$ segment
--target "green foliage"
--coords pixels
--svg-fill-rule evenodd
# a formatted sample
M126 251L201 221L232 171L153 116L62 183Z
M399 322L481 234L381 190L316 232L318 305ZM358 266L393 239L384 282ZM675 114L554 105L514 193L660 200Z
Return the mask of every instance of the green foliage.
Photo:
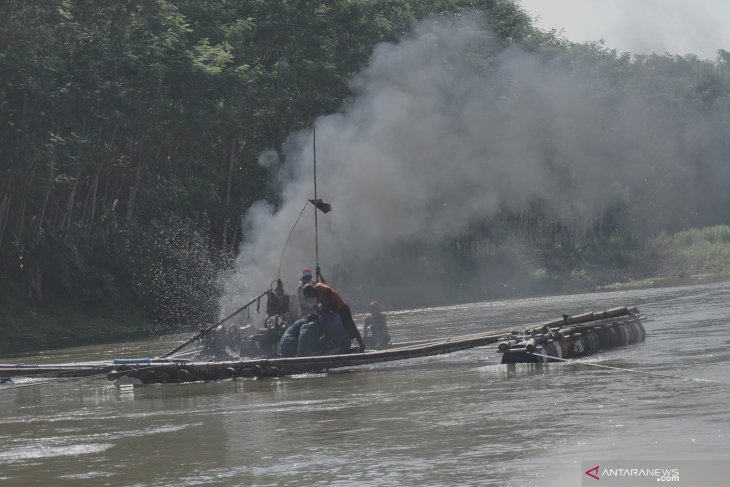
M241 241L240 217L254 200L277 197L268 193L270 172L256 163L261 150L279 146L292 131L310 124L316 116L336 111L349 96L349 80L367 61L376 43L396 40L410 31L414 21L426 16L476 8L494 10L493 23L506 40L521 38L530 27L528 19L508 1L426 0L399 3L391 0L319 2L315 1L247 0L242 2L142 0L120 2L14 0L0 3L0 148L4 156L0 171L0 285L13 287L17 282L34 301L59 296L87 302L126 300L135 281L136 297L163 326L183 322L195 306L208 310L194 294L214 299L217 291L210 281L215 254L230 255ZM132 265L134 280L126 281L122 263L130 256L144 269ZM197 266L206 270L197 282L185 270ZM193 240L184 246L176 227L183 228ZM176 292L166 281L180 279ZM161 225L170 241L161 240Z
M571 279L576 281L585 282L592 282L593 280L587 271L583 268L579 269L576 268L571 271Z
M671 234L663 232L647 242L648 251L656 258L658 268L666 274L675 275L684 275L704 273L730 273L730 225L717 225L703 228L694 228Z
M602 287L602 289L615 290L635 289L644 288L649 288L654 286L656 281L653 279L648 278L644 279L634 280L631 279L627 281L623 282L619 282L607 285Z
M410 33L415 21L437 14L445 18L472 10L484 12L490 27L488 48L468 53L475 64L489 71L504 48L517 44L565 70L580 69L592 83L587 96L601 98L632 89L646 95L657 118L667 119L688 135L686 159L697 168L697 179L651 173L654 183L638 194L625 189L623 202L604 208L597 218L568 224L548 210L544 201L533 201L520 210L508 208L436 249L402 252L415 255L414 270L432 253L448 252L450 265L460 270L455 286L481 286L478 269L511 261L545 281L571 275L576 282L598 279L594 265L617 271L632 262L632 252L656 229L686 229L702 209L700 201L662 221L656 208L683 194L683 185L701 185L715 173L705 168L726 164L730 146L726 136L730 123L730 55L721 50L715 63L689 56L643 56L635 59L595 44L574 45L555 32L540 32L516 2L509 0L339 0L326 2L305 0L246 0L235 2L204 0L131 0L127 1L9 0L0 5L0 289L20 290L30 303L52 302L57 298L74 300L81 306L109 303L144 307L157 327L167 328L211 319L219 290L214 277L242 242L240 218L254 201L264 198L276 202L270 181L276 176L256 162L262 150L279 147L291 132L310 125L317 116L338 111L350 97L350 79L364 67L378 42L394 42ZM650 247L675 268L728 270L727 227L656 237ZM609 140L624 121L618 108L600 116L601 135ZM653 142L667 126L634 127ZM517 288L505 265L497 285L510 290ZM701 147L720 147L709 156L699 157ZM709 113L715 125L696 122ZM522 242L524 253L513 250L512 242ZM713 208L719 215L711 224L728 215ZM717 192L727 182L714 182Z

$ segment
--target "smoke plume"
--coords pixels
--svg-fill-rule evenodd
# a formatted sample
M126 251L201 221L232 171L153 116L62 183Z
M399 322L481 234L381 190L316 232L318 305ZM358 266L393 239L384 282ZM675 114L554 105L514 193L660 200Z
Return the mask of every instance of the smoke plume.
M406 40L377 46L368 65L352 82L354 97L341 111L315 120L318 197L333 205L333 212L318 215L320 265L330 284L361 300L380 297L380 288L402 278L402 284L423 286L431 268L448 266L447 261L400 259L402 250L433 245L468 231L469 227L506 209L518 209L539 200L549 214L567 223L584 222L590 226L607 208L628 200L639 208L651 208L651 223L660 228L681 218L694 196L686 191L675 191L698 177L686 165L701 145L715 139L713 114L701 119L657 105L651 97L672 85L656 85L652 78L622 81L628 70L604 69L598 64L553 60L507 46L485 28L485 19L477 16L451 21L440 19L420 23ZM236 262L236 275L228 277L222 310L232 310L244 295L256 295L276 278L284 245L301 210L305 210L289 241L280 271L288 292L292 292L303 267L315 267L314 207L306 202L313 197L313 139L311 130L291 135L282 152L280 173L281 205L275 209L263 202L253 206L245 217L245 241ZM264 159L271 165L278 159L270 154ZM713 166L709 173L714 181L719 169ZM446 283L430 282L433 289Z

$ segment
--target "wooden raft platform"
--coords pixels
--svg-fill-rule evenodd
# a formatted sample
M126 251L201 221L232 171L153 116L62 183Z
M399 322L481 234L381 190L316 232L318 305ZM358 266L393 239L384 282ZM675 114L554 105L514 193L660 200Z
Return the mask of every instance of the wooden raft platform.
M37 365L19 364L0 364L0 377L25 376L64 377L79 377L106 374L109 379L123 383L143 384L156 383L175 383L257 377L272 377L306 373L319 373L334 369L431 356L484 346L500 342L500 352L508 352L514 346L516 350L520 348L517 336L530 341L534 335L537 344L546 344L536 352L550 348L547 344L550 333L562 331L561 339L580 343L581 330L600 329L627 321L642 321L637 308L621 307L599 312L593 312L559 319L525 328L520 333L505 329L420 342L408 343L383 350L336 355L284 358L267 358L200 362L170 358L162 359L123 359L106 362ZM537 350L522 348L521 352Z

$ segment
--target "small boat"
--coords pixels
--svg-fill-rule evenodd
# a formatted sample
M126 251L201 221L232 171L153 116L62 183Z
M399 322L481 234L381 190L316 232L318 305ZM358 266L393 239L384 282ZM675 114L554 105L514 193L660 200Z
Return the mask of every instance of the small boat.
M615 347L629 345L645 341L646 333L642 323L644 319L636 307L621 307L599 312L592 312L574 316L565 315L560 319L524 328L520 331L502 330L394 345L386 349L356 353L299 357L264 357L217 361L212 360L204 361L173 355L159 358L119 359L103 362L34 365L30 364L0 364L0 376L76 377L102 375L119 384L175 383L261 377L274 377L306 373L320 373L335 369L445 354L498 343L497 351L503 355L502 364L539 363L582 357Z

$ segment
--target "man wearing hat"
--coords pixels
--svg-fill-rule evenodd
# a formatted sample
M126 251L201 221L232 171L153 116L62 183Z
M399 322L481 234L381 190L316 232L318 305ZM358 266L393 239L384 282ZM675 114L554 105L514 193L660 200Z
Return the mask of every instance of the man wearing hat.
M305 318L312 314L317 314L316 305L316 300L312 298L305 296L303 290L306 285L312 282L312 270L306 267L302 270L302 274L298 285L297 292L299 307L299 318Z

